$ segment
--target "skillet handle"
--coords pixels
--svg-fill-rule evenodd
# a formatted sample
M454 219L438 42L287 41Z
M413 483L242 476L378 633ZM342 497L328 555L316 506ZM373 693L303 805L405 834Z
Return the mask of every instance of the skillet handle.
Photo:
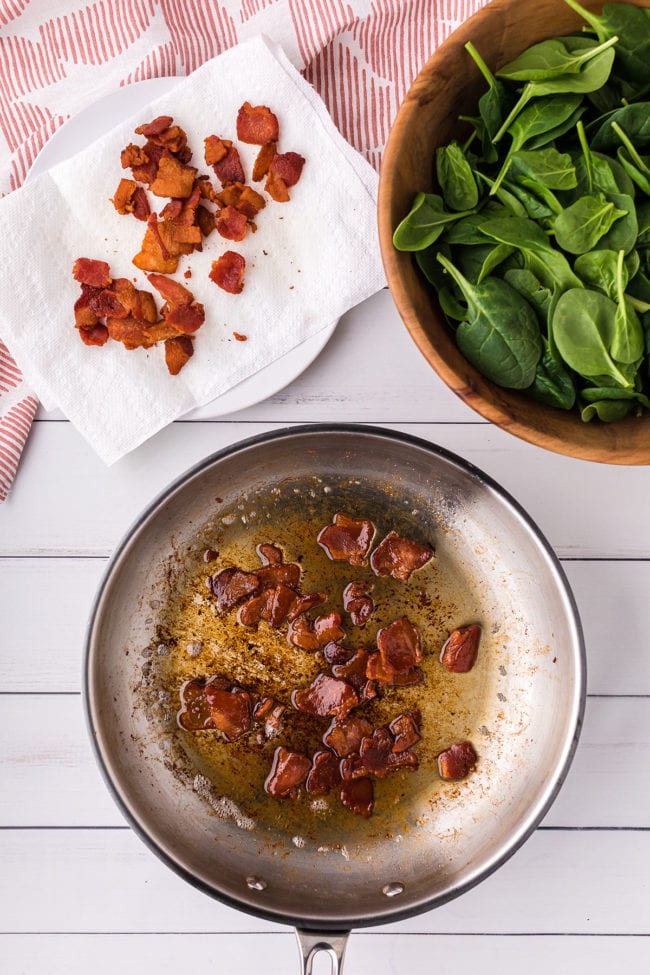
M344 955L350 931L322 933L297 929L296 934L301 955L303 975L312 975L314 958L318 952L324 951L329 954L332 962L331 975L341 975Z

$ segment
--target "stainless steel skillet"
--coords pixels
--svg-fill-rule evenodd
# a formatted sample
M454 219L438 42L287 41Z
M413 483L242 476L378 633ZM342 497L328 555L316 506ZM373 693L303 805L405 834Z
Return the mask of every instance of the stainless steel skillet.
M562 570L548 543L522 509L491 479L456 456L430 443L383 429L348 425L294 427L242 442L204 460L168 488L138 519L114 554L97 596L87 633L84 703L96 756L113 795L134 829L159 857L194 886L238 909L298 928L305 973L310 971L315 951L328 949L339 972L348 931L353 927L384 923L432 909L463 893L495 870L526 840L551 805L568 770L581 727L585 690L584 644L575 604ZM467 712L467 733L480 753L477 769L469 779L447 790L422 769L410 777L398 813L385 810L368 821L350 815L333 843L326 820L315 820L307 840L298 844L279 818L252 817L219 794L219 781L209 786L178 758L164 703L152 707L151 686L156 617L170 601L186 569L218 525L242 512L261 514L261 499L272 497L279 504L306 486L329 507L370 504L390 522L413 518L422 533L435 539L439 565L452 567L470 604L478 607L484 626L481 691Z

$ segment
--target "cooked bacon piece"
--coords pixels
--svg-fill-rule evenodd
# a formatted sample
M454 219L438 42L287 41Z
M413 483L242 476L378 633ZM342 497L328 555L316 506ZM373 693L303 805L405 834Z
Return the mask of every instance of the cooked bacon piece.
M276 154L277 143L271 142L263 146L257 156L254 165L252 175L252 181L257 182L261 181L267 174L271 163Z
M145 147L139 146L133 143L129 143L121 152L121 164L122 168L128 168L139 167L147 164L149 160Z
M127 350L133 350L139 348L150 348L153 343L147 336L146 327L146 323L131 316L131 315L119 318L107 317L106 324L109 336L114 340L122 343Z
M169 128L173 121L173 118L169 116L159 116L150 122L143 124L135 129L135 133L143 135L148 139L158 136Z
M438 767L441 778L448 780L459 780L465 778L475 766L477 761L477 755L470 741L463 741L452 745L438 755Z
M345 664L354 658L356 654L355 650L344 646L336 642L330 642L324 648L322 652L327 662L331 665Z
M338 760L330 751L322 750L314 754L310 771L306 780L306 791L310 794L316 796L324 796L333 788L341 784L341 779Z
M236 123L238 139L244 143L262 146L270 142L277 142L279 135L279 123L275 114L267 106L253 106L246 100L239 110Z
M283 624L287 619L288 614L295 600L296 593L293 589L283 584L281 584L269 591L273 594L268 609L268 621L272 627L277 628Z
M230 206L234 207L247 216L251 220L256 216L258 212L266 206L266 202L263 197L250 187L238 182L234 182L226 186L220 193L216 194L216 201L223 207Z
M297 563L285 563L277 565L272 565L264 566L255 570L256 574L260 581L260 585L263 589L275 587L282 584L295 589L300 585L301 569Z
M343 591L343 604L344 608L349 614L354 625L361 626L368 622L375 608L373 600L369 593L371 588L368 583L357 581L348 584Z
M374 728L364 717L352 714L340 719L334 719L323 736L323 743L340 758L345 758L352 754L358 753L360 748L362 739L372 735Z
M268 589L259 594L253 596L240 606L238 613L238 622L245 626L255 628L263 618L268 622L271 603L272 603L275 590Z
M81 294L75 302L74 307L75 326L79 328L83 327L90 328L94 326L98 323L98 319L95 313L91 310L90 304L94 297L98 294L99 290L83 283L81 286Z
M136 267L146 271L156 271L166 274L174 273L178 266L178 256L182 252L180 248L176 248L169 232L165 227L166 221L159 222L155 213L151 214L147 221L147 227L140 251L132 260ZM174 252L170 252L170 246Z
M264 786L266 792L276 798L288 797L293 798L297 797L300 787L305 781L311 768L311 763L309 759L299 753L290 751L280 745L275 751L273 761L270 772L265 781Z
M215 203L216 197L216 192L208 176L204 175L197 176L196 185L199 188L200 198L209 200Z
M109 332L105 325L101 324L97 324L90 326L80 326L77 330L82 341L88 346L103 346L109 338Z
M369 654L366 649L358 649L348 661L332 665L332 672L335 677L346 680L355 688L361 701L372 700L376 695L376 685L373 680L369 680L366 673Z
M247 220L246 215L237 210L231 206L227 206L222 209L216 217L216 229L221 236L227 239L235 241L239 241L243 240L246 234Z
M104 290L95 292L90 299L89 306L92 312L99 318L105 318L109 316L114 318L127 317L128 310L122 303L119 296L113 290L105 289Z
M125 166L125 158L129 159L128 150L132 148L140 151L136 156L144 161L138 163L131 163L131 169L133 178L140 182L150 185L155 180L158 170L160 159L167 150L162 146L156 145L148 140L144 147L127 147L127 156L122 156L122 165ZM135 158L135 152L130 155Z
M336 716L343 716L359 703L359 699L353 687L345 681L337 679L320 672L309 687L293 691L291 698L292 704L298 710L321 717Z
M259 580L257 574L245 572L235 567L227 567L209 579L209 587L217 599L217 607L220 612L230 609L248 597L256 593L259 587Z
M366 675L370 681L377 681L383 685L395 687L403 687L416 685L424 682L424 674L421 668L415 667L403 674L399 674L384 668L380 653L369 653L366 671Z
M73 276L78 282L97 288L103 289L107 288L111 285L110 268L109 264L103 261L84 258L78 258L73 265Z
M301 155L294 152L289 152L275 155L270 166L269 172L283 181L287 187L292 187L299 181L305 161Z
M399 536L396 532L390 531L374 550L370 559L370 564L375 574L379 576L389 575L398 580L407 581L412 573L426 564L433 558L434 550L431 546L417 543Z
M197 171L194 167L190 167L183 164L166 150L159 160L156 176L149 188L154 195L162 197L183 198L189 197L193 189Z
M214 727L211 711L210 704L206 695L206 688L210 687L213 690L226 690L230 688L230 682L222 676L213 676L207 683L200 679L191 679L184 683L180 690L180 697L181 707L177 715L177 722L183 729L192 731L210 729Z
M205 140L206 150L206 163L212 167L223 186L236 182L245 183L245 176L238 150L230 140L220 140L215 137L209 137ZM208 162L208 156L212 158L217 155L220 157L212 163ZM225 154L222 154L221 146L225 148Z
M290 643L310 652L314 652L330 643L341 639L346 635L340 626L341 620L339 613L332 612L318 617L313 621L301 616L294 618L289 625L287 637Z
M137 219L146 223L150 213L150 208L147 196L145 190L141 187L137 187L133 195L131 202L133 215Z
M310 593L312 594L301 595L297 596L287 616L287 621L292 622L309 610L326 602L327 598L326 594L322 593Z
M162 315L166 322L186 334L194 334L203 323L205 318L203 305L195 301L192 293L178 282L158 274L150 274L147 279L166 301L162 309Z
M393 741L392 737L386 728L378 728L373 731L372 735L364 737L361 742L359 754L346 757L341 762L340 769L343 780L356 779L371 775L377 778L384 778L391 773L400 769L413 770L417 769L419 764L416 754L408 750L397 753L392 751Z
M118 278L113 281L112 289L127 314L140 321L153 324L159 319L152 293L135 288L131 281L125 278Z
M317 538L318 543L333 561L346 561L355 566L365 566L375 531L375 525L368 519L356 519L342 513L337 513L334 517L333 523L322 529Z
M258 723L264 723L264 735L267 740L277 737L282 727L282 720L287 707L269 698L263 699L254 706L253 713L254 720Z
M389 728L394 740L392 747L393 753L400 753L409 749L419 741L421 740L420 730L421 716L418 711L409 713L401 714L391 721Z
M192 293L180 283L170 278L154 273L147 276L148 280L164 299L171 304L176 305L190 305L194 300Z
M119 214L123 215L133 212L133 205L132 200L135 192L138 187L136 181L122 178L119 183L114 195L111 201Z
M208 237L215 228L216 227L215 218L215 214L206 207L202 205L199 205L196 210L196 223L203 237ZM197 249L199 249L199 245L197 245Z
M260 543L256 548L256 552L261 561L264 566L273 565L279 565L283 563L284 557L282 550L277 546L270 543Z
M444 644L441 651L440 660L448 671L456 673L462 673L470 671L476 662L481 634L481 627L477 625L472 625L467 627L454 630Z
M223 733L228 741L234 741L250 730L252 726L252 703L251 694L240 688L234 688L230 691L223 690L206 684L205 695L210 707L211 716L214 727Z
M406 674L422 661L422 647L420 634L417 628L405 617L401 617L377 632L377 645L381 659L382 669L391 675L398 674Z
M213 166L225 158L232 143L221 139L214 135L210 135L204 139L204 156L206 165Z
M144 333L147 339L153 344L173 338L182 337L183 333L178 329L163 320L146 326Z
M168 371L172 375L177 375L192 356L194 351L192 339L187 335L183 335L165 340L165 358Z
M223 290L232 294L238 294L242 292L244 285L245 260L243 256L233 251L228 250L216 260L212 262L209 278Z
M290 196L286 184L278 175L269 171L267 177L264 188L275 202L289 202Z
M356 814L368 818L372 815L374 804L374 789L372 781L368 778L359 778L359 779L348 781L343 781L341 789L341 800L344 806Z

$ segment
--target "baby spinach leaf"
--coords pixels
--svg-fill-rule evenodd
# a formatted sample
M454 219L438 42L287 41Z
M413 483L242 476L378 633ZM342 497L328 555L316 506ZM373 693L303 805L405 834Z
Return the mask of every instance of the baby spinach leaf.
M480 284L500 265L513 253L514 248L504 244L500 243L490 249L490 251L486 256L479 273L477 283Z
M524 217L506 217L502 218L491 218L481 222L480 231L484 234L508 245L519 248L549 250L552 246L547 236L537 223Z
M488 89L480 98L478 102L479 113L482 124L482 136L483 154L486 162L495 162L499 156L493 145L492 140L516 101L514 94L503 82L497 80L484 61L472 43L468 42L465 47L484 77L488 85ZM475 127L479 132L479 126Z
M522 205L525 211L524 215L533 220L542 221L553 216L555 210L537 195L536 191L542 185L530 181L526 181L530 185L521 185L504 180L500 188L514 196Z
M489 200L478 211L467 216L448 226L445 232L445 241L451 245L464 244L472 245L485 244L485 236L480 232L479 227L487 219L491 217L504 216L509 213L508 209L495 200Z
M456 333L458 346L468 360L490 380L506 388L525 389L534 381L536 367L541 355L541 338L535 314L529 304L512 288L499 278L489 277L481 285L472 285L441 253L438 259L453 278L463 294L468 306L468 319L460 324Z
M481 227L481 231L486 235L520 250L524 258L525 266L546 286L552 291L557 287L560 291L582 287L582 283L572 270L567 260L561 252L553 248L543 230L533 221L522 218L508 218L487 220Z
M535 380L527 391L534 399L547 405L566 410L572 409L576 400L576 390L570 374L559 357L553 355L547 341L544 340L544 352L537 366Z
M467 317L468 311L467 306L460 302L449 288L443 285L438 292L438 299L442 310L449 321L464 321Z
M577 180L575 168L570 155L566 153L560 153L554 146L536 150L522 150L512 154L508 176L512 179L516 179L521 176L527 177L539 181L550 189L567 190L577 186Z
M437 177L446 206L452 211L470 211L478 205L479 199L479 191L470 166L460 145L456 142L452 142L446 146L439 147L436 151L435 156Z
M617 158L631 179L646 195L650 196L650 158L641 156L634 145L620 125L615 121L610 124L622 144L617 151Z
M504 275L504 280L510 285L532 305L538 313L538 317L543 326L544 331L546 331L548 314L552 296L552 291L543 285L535 275L528 269L508 269Z
M573 254L583 254L595 247L598 242L607 232L616 220L626 215L626 211L617 210L613 203L607 200L603 193L598 193L591 196L583 196L561 213L554 221L553 228L557 243L564 250Z
M584 422L589 422L596 417L603 422L615 422L622 419L631 412L633 405L631 401L619 400L600 400L589 404L581 409L581 417Z
M497 71L498 77L516 81L539 81L553 79L565 74L579 72L583 64L615 43L614 39L610 38L600 45L588 38L557 37L533 45L512 61Z
M616 294L617 308L615 320L615 331L612 339L611 350L612 357L618 362L626 364L634 363L642 358L644 351L644 337L641 323L634 309L625 295L624 251L620 250L618 254L616 284Z
M533 150L555 142L566 134L572 132L576 125L585 111L586 107L581 101L570 115L564 121L537 135L527 139L526 144L527 149Z
M634 249L638 234L638 225L633 197L624 193L606 193L605 198L614 205L618 211L623 211L624 216L616 221L611 228L600 240L600 247L617 251L622 250L627 254Z
M616 328L617 305L602 293L586 289L569 289L558 298L552 320L552 328L554 343L564 362L572 369L585 378L610 376L622 387L633 388L633 384L615 362L610 351Z
M399 251L418 251L430 246L441 234L446 224L457 220L471 212L450 213L444 210L442 198L438 195L433 194L417 193L411 211L401 222L396 229L393 236L393 244Z
M587 287L601 291L613 300L616 300L617 291L618 255L614 250L598 249L578 256L574 263L574 270ZM628 275L624 264L625 286L627 286Z
M616 57L620 72L628 79L635 82L648 81L648 66L650 62L650 21L647 14L647 9L642 9L631 4L610 4L604 5L601 20L603 30L611 36L617 35Z
M645 101L623 106L605 118L595 131L590 133L590 142L592 150L602 152L614 152L617 148L619 143L615 132L612 128L611 122L617 122L639 149L650 144L650 102Z
M588 386L581 391L581 396L586 402L591 403L601 400L635 400L645 407L650 407L650 399L642 393L635 390L622 389L619 387L598 387Z

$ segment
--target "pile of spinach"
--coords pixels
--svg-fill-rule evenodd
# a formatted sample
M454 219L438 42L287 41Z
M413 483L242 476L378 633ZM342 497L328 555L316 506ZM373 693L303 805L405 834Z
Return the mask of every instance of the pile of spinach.
M587 22L582 32L537 43L493 74L471 43L465 47L489 86L478 102L476 116L460 116L469 133L464 143L456 141L435 151L438 193L420 193L393 236L396 249L413 252L421 272L435 288L442 309L466 358L495 384L524 391L545 404L568 410L578 406L583 420L613 421L650 408L650 10L624 3L606 4L601 16L582 8L576 0L563 0Z

